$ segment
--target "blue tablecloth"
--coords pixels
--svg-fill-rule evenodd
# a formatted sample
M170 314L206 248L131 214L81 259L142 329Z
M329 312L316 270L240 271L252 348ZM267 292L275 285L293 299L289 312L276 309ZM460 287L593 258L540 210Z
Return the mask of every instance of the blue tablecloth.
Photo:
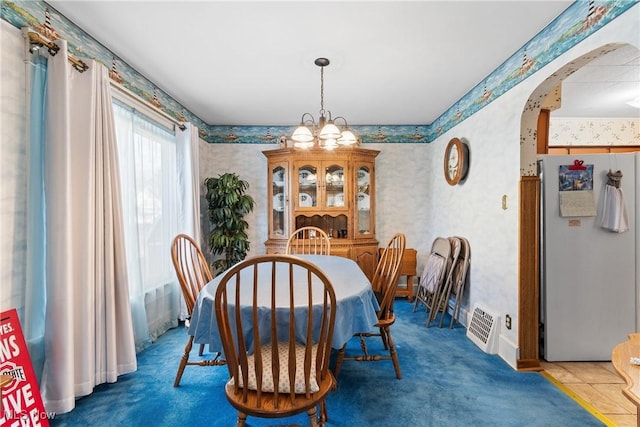
M338 349L342 347L355 333L374 330L377 319L376 312L379 306L372 290L370 282L356 263L352 259L336 256L312 255L298 255L298 257L308 260L325 272L334 287L337 303L336 319L332 347ZM198 344L208 344L211 352L217 352L222 350L215 314L213 308L216 288L220 279L223 275L221 274L203 288L199 295L194 308L188 333L194 337L194 342ZM306 313L296 311L296 316L306 316ZM260 273L262 277L270 278L270 274ZM268 301L265 301L265 310L268 306ZM265 268L270 268L269 264L265 264ZM307 307L301 304L305 312ZM286 315L282 318L287 319Z

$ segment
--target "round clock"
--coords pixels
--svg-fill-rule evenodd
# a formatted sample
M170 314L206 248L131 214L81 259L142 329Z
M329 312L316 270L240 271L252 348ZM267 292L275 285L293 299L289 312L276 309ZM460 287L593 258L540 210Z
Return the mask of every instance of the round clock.
M449 142L445 150L444 159L444 173L446 181L451 185L457 185L462 180L464 180L467 174L469 164L469 153L467 145L457 138L453 138Z

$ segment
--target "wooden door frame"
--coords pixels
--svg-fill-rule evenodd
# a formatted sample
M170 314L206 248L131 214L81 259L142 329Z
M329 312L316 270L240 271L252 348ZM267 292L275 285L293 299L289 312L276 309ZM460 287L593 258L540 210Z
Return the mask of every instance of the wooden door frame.
M517 364L517 370L542 370L539 359L539 337L540 289L540 270L539 266L540 248L540 179L538 175L521 176L520 186L519 227L519 277L518 310L519 327L518 331L519 353ZM536 154L546 154L548 149L550 110L542 107L538 114L536 126Z
M540 180L538 176L522 176L520 184L519 231L519 259L518 328L519 354L516 366L518 370L542 370L539 359L539 306L540 302L539 291L539 255L540 251L539 244Z

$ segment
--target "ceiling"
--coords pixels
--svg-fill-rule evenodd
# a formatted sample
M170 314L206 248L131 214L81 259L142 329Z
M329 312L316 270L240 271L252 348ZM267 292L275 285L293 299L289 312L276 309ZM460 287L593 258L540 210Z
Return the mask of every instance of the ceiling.
M636 97L640 97L640 50L633 46L627 45L592 61L564 80L561 87L562 101L561 108L552 112L552 117L640 117L640 110L630 106L626 103Z
M164 91L209 125L263 126L296 124L305 111L317 117L320 109L320 68L313 64L317 57L326 57L332 62L324 70L324 108L336 116L344 116L351 125L407 125L430 124L566 9L573 1L325 1L51 1L47 2ZM579 77L564 89L562 115L573 115L569 94L595 87L593 74L600 80L613 74L604 63L593 67L591 75ZM635 48L635 58L618 57L616 62L627 70L612 75L639 90L638 52ZM620 117L620 113L591 111L593 115ZM605 92L610 92L612 81L607 81ZM586 101L581 97L578 106L585 107ZM637 108L624 114L638 114Z

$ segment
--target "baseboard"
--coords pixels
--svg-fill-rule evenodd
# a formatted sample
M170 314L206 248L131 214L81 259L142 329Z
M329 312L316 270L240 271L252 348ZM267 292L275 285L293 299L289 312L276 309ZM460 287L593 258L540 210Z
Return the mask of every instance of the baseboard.
M517 370L520 371L533 371L538 372L543 370L542 366L540 365L540 361L536 359L519 359L517 363Z
M461 308L459 314L459 323L463 325L464 325L465 328L467 328L469 323L468 322L468 315L469 311L463 308Z
M518 369L518 347L503 335L499 335L499 339L498 352L499 356L507 362L510 366L516 370Z
M462 307L460 309L458 321L465 329L468 328L468 317L469 311ZM447 313L451 316L452 316L452 309L450 305L447 309Z

